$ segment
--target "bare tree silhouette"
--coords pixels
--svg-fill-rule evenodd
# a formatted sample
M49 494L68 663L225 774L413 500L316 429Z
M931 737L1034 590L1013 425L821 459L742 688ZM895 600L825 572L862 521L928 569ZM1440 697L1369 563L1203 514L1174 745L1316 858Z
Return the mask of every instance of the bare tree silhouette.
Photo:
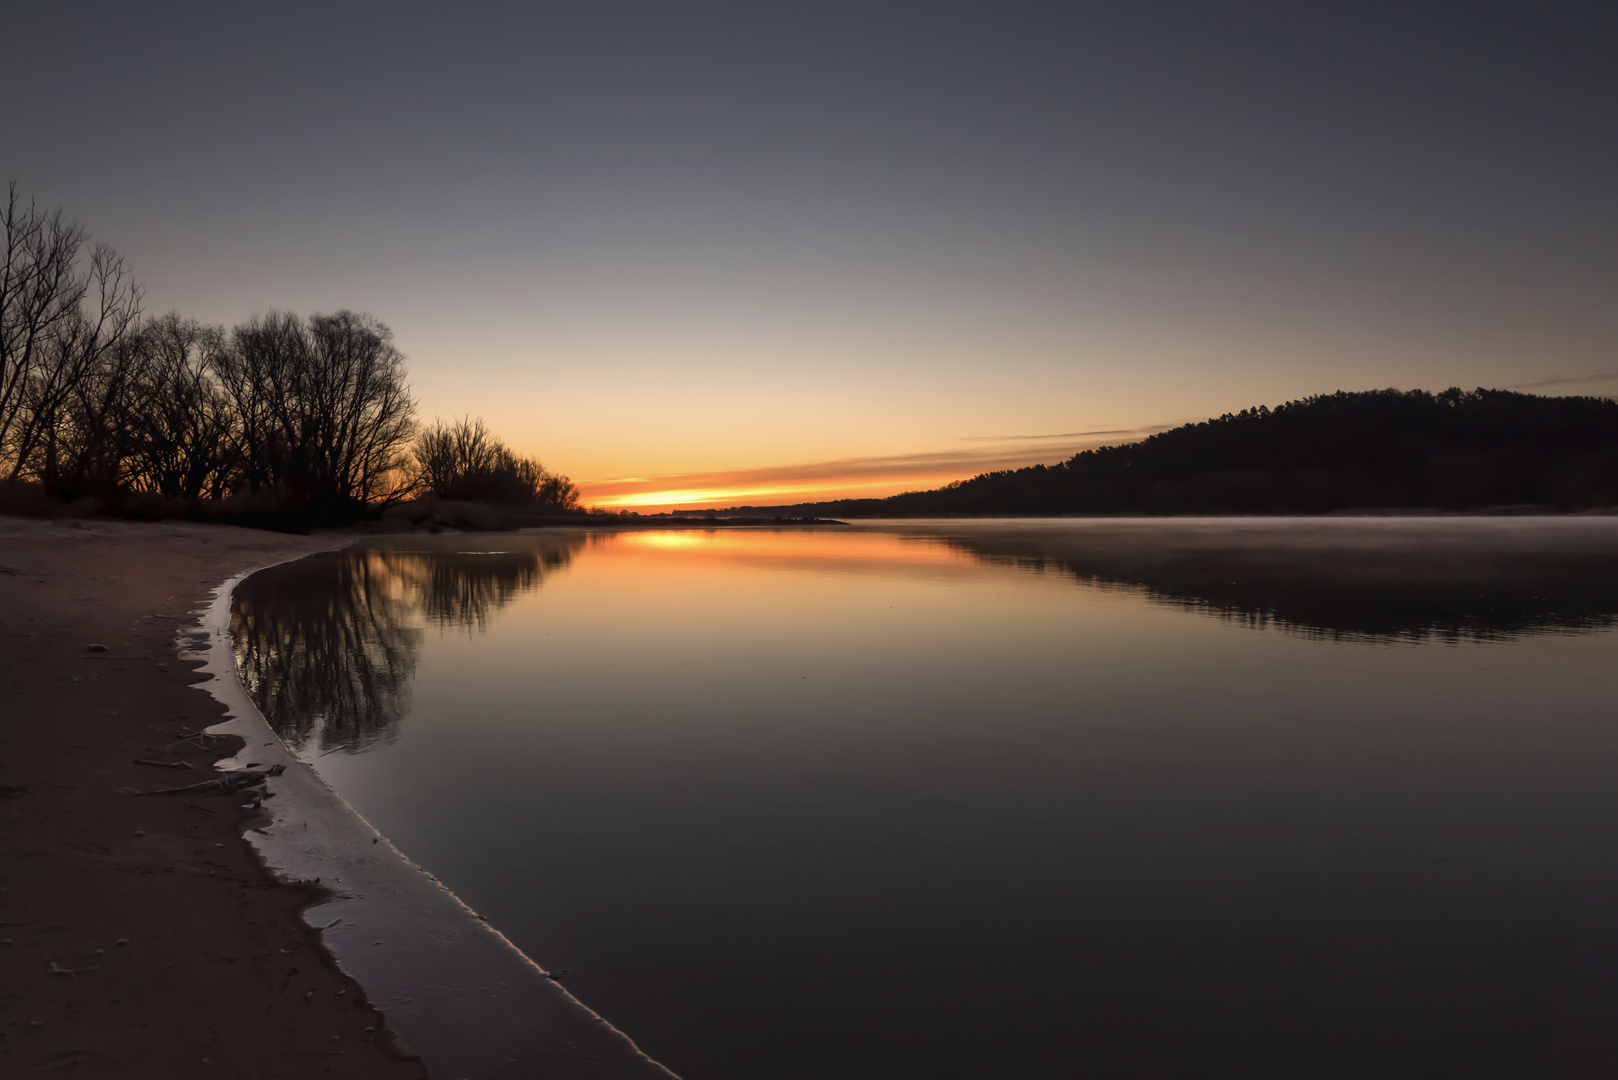
M503 442L488 432L482 419L465 418L447 423L439 421L419 434L412 449L419 491L439 498L518 505L545 505L560 509L573 509L579 503L577 489L567 477L549 472L538 460L517 456Z
M294 504L334 507L398 499L409 490L404 450L414 432L414 403L407 388L403 355L393 346L391 330L372 316L343 311L330 315L313 315L306 321L291 313L270 313L236 327L215 363L229 408L233 446L247 489L274 492Z
M105 470L107 417L124 393L130 368L126 338L139 318L141 294L121 256L105 245L89 246L84 227L65 219L60 210L45 213L32 204L25 207L13 183L0 222L4 233L0 267L0 462L9 480L32 474L51 489L71 483L83 470Z
M228 453L230 430L227 401L211 369L223 347L224 331L172 313L148 322L138 337L143 361L137 368L132 395L139 418L130 422L136 438L130 452L129 479L134 488L192 502L205 495L217 497L226 494L234 469L234 457Z

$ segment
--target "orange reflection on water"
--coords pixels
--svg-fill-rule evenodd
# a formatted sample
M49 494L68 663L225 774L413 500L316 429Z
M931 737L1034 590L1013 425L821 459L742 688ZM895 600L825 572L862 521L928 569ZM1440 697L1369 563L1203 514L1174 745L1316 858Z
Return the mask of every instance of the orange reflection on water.
M677 531L672 530L634 534L624 538L631 541L630 547L646 547L664 550L690 549L702 545L705 541L703 534L693 531Z
M672 554L709 560L733 561L759 559L777 563L823 564L827 562L856 562L889 565L900 563L933 566L953 565L972 560L947 546L886 533L829 529L804 529L725 528L709 530L665 530L619 533L614 544L622 555L655 553L659 558Z
M930 539L851 528L777 528L775 527L629 531L594 536L588 558L579 561L568 576L576 581L564 588L583 587L586 578L595 597L622 596L640 601L651 595L695 589L705 598L703 610L719 610L721 597L765 589L783 603L817 604L815 595L825 580L859 578L871 589L884 589L899 581L976 580L996 572L960 552Z

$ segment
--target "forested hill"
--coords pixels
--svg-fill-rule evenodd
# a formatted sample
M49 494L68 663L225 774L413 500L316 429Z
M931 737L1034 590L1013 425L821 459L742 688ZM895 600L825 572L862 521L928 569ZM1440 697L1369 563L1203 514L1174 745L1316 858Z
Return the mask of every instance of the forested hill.
M1380 508L1474 509L1530 504L1565 511L1618 505L1618 401L1592 397L1548 397L1498 390L1437 392L1387 390L1315 396L1270 409L1262 406L1160 433L1135 443L1086 451L1056 465L988 473L938 489L877 499L822 503L798 509L820 516L1048 515L1098 513L1307 513Z

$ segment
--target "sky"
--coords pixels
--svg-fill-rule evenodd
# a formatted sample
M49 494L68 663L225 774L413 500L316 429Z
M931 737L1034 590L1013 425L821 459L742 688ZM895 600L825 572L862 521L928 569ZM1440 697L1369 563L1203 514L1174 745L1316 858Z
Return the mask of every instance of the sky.
M1339 389L1489 387L1613 395L1618 382L1618 7L1608 4L819 2L435 4L0 4L7 41L0 77L0 180L79 219L134 264L148 308L230 325L262 311L369 311L393 328L425 420L479 415L510 444L577 480L590 504L647 510L891 494L1131 439L1182 422Z

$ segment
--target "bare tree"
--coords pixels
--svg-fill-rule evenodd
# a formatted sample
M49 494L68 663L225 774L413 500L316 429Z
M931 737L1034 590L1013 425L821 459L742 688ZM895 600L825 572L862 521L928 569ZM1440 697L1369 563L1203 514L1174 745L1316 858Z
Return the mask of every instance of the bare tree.
M135 340L141 356L132 380L130 428L134 438L127 475L132 487L187 501L226 494L233 469L226 436L229 428L226 398L214 374L212 365L224 346L224 329L186 320L174 312L147 322Z
M253 491L270 491L287 482L279 467L290 459L290 449L278 444L282 410L272 406L273 400L287 396L280 391L293 381L285 369L298 364L306 348L301 321L296 315L273 312L236 327L213 364L227 403L228 431L232 454L238 464L240 486Z
M29 474L53 490L72 485L86 460L108 448L87 444L100 438L108 409L115 408L126 386L130 353L125 349L126 337L139 318L140 292L123 260L110 248L100 244L91 250L77 307L53 325L32 349L17 412L8 434L12 479Z
M477 496L469 492L470 486L492 473L505 447L488 433L483 420L464 418L447 423L439 421L419 434L412 449L419 485L424 492L447 498L472 498Z
M544 504L567 510L577 506L577 489L566 477L550 473L538 460L516 456L502 441L489 434L482 419L465 418L447 423L440 421L420 434L413 447L418 490L441 498L522 505Z
M126 469L145 423L137 379L146 359L139 332L125 333L64 380L65 392L51 408L35 408L33 417L41 431L30 470L52 492L69 499L87 495L114 496L126 487Z
M579 508L580 500L579 488L565 475L555 474L540 470L543 474L535 483L536 501L542 505L562 510L575 510Z
M12 183L0 219L3 247L0 251L0 470L11 480L30 474L50 483L62 470L67 441L73 439L75 398L115 359L128 331L138 318L140 293L122 259L109 246L97 245L85 257L86 233L79 224L65 220L60 210L45 213L31 203L25 207Z
M17 472L11 446L25 408L25 396L39 357L56 328L76 314L85 286L75 273L75 265L86 235L81 226L64 221L60 210L45 214L30 203L25 209L13 182L9 187L3 219L4 245L0 267L0 453L12 461L11 476Z
M404 450L415 430L414 403L408 392L403 355L393 346L391 330L371 316L344 311L331 315L313 315L306 322L291 313L270 313L236 327L214 363L229 406L232 437L245 484L251 489L272 491L293 503L331 506L386 502L400 497L408 488Z

